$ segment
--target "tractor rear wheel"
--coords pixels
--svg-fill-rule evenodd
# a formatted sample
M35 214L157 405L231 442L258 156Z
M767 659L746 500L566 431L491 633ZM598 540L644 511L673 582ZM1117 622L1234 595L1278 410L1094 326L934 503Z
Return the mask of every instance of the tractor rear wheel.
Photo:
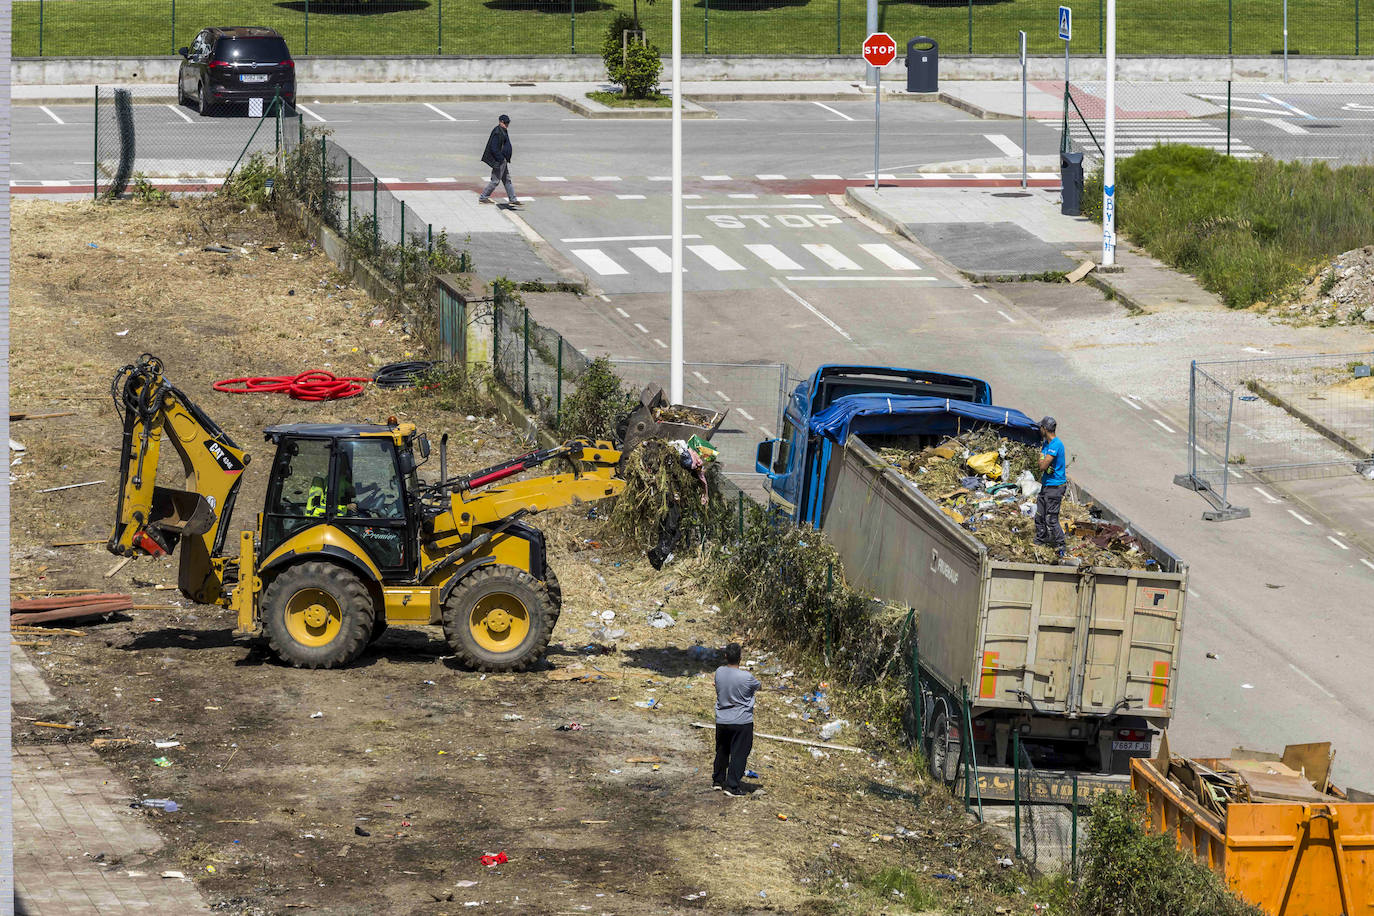
M562 593L561 586L553 569L545 566L545 587L553 613L552 622L549 627L551 635L561 614L562 602Z
M374 625L376 612L372 598L362 580L350 571L331 563L306 562L288 568L274 578L264 591L262 603L264 624L270 648L282 660L296 667L331 668L343 666L354 660L367 645Z
M449 645L462 662L475 669L492 672L523 671L538 661L548 643L558 614L545 585L523 570L509 566L488 566L474 572L458 585L443 606L444 632Z

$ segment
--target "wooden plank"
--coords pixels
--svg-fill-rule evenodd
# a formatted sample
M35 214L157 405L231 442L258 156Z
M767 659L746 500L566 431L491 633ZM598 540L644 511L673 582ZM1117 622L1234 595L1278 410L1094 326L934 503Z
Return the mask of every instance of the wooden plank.
M832 750L861 753L868 753L863 748L820 741L815 741L755 732L754 737L810 747L814 747ZM694 722L690 724L695 728L715 730L716 725L707 723Z

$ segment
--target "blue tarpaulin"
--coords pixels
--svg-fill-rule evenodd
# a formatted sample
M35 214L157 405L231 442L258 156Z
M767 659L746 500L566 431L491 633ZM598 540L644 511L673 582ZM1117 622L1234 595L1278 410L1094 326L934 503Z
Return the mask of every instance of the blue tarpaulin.
M838 444L842 444L850 434L925 435L955 435L976 425L986 424L998 426L1003 435L1028 442L1040 440L1037 423L1021 412L1013 409L944 398L866 394L842 396L826 409L810 418L810 430Z

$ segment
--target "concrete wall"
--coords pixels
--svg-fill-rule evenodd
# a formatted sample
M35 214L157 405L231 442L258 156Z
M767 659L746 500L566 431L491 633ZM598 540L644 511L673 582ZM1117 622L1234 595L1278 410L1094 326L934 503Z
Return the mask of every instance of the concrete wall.
M601 58L589 56L487 57L404 56L400 57L303 57L298 60L298 78L303 85L326 83L539 82L600 82L605 78ZM175 55L144 58L30 58L13 61L15 85L173 84L179 60ZM865 66L853 56L786 58L760 57L689 57L684 60L683 78L692 81L758 80L860 80ZM1284 73L1281 56L1246 58L1204 57L1118 57L1118 79L1143 81L1244 80L1281 81ZM1374 58L1290 58L1289 77L1294 81L1358 83L1374 82ZM940 65L941 80L1019 80L1019 66L1014 58L946 55ZM1062 56L1031 57L1028 64L1031 79L1062 79ZM1103 58L1077 57L1073 65L1076 80L1102 80L1105 70ZM898 64L887 69L887 80L905 81L905 69ZM671 76L665 65L664 80Z

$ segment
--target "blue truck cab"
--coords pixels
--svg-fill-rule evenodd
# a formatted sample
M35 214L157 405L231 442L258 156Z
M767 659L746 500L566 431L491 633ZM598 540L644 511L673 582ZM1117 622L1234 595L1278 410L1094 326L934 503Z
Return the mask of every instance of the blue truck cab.
M898 367L826 364L794 389L785 406L781 437L759 443L756 454L756 471L767 476L770 506L796 523L804 523L819 527L825 474L832 448L837 444L814 427L814 421L843 398L882 397L942 399L989 407L992 403L991 385L977 378Z

